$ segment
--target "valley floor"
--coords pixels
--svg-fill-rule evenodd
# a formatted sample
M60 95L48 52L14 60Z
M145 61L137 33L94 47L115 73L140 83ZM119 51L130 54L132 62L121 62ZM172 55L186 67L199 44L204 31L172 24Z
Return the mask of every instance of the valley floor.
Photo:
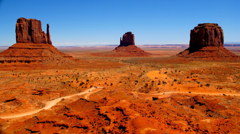
M240 133L240 61L212 61L179 59L170 55L176 54L176 51L170 50L161 50L165 55L154 55L150 57L96 57L87 52L68 52L83 61L87 61L89 63L85 66L84 62L77 68L61 69L37 69L33 70L29 69L16 70L12 69L1 69L0 74L0 125L1 133L7 134L38 133L44 134L55 133L116 133L156 134L163 133L188 133L192 134L199 133Z

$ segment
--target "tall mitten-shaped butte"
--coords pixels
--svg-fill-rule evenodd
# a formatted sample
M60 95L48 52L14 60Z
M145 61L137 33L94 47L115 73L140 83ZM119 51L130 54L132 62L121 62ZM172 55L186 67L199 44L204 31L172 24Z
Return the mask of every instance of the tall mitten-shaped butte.
M114 53L115 51L115 56L131 57L132 56L148 56L151 54L149 53L148 53L139 48L135 45L135 39L134 34L131 33L133 32L129 32L125 33L122 37L121 39L120 37L120 45L113 50Z
M6 50L0 53L0 63L7 64L9 63L18 65L22 63L38 63L39 67L41 63L42 65L55 66L61 66L66 64L70 65L71 64L75 64L75 62L72 57L64 53L63 53L53 46L50 37L50 32L48 23L47 25L47 29L46 33L42 31L41 22L41 21L34 19L30 19L20 18L17 20L16 27L16 44L15 44L11 46Z
M41 25L41 21L34 19L19 18L17 21L16 26L16 42L19 43L28 43L45 44L52 44L50 37L49 29L49 25L47 23L47 33L46 35L44 31L42 31Z
M134 34L131 33L133 32L128 32L124 34L122 38L120 38L120 46L126 46L131 45L135 45Z

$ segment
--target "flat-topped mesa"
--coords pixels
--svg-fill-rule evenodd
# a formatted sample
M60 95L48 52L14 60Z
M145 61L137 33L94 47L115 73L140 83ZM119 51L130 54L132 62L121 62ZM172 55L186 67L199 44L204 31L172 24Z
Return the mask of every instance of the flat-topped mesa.
M132 32L129 32L125 33L122 37L121 39L120 37L120 46L124 46L135 45L134 33L133 35Z
M204 47L210 46L213 47L223 47L224 41L224 37L222 28L217 24L213 23L201 23L203 24L198 24L192 31L191 29L190 40L190 44L189 51L193 52L198 50Z
M47 31L46 35L44 31L42 31L41 22L40 20L32 19L20 18L17 20L16 27L16 42L19 43L26 43L43 44L52 44L50 37L49 26L47 23Z

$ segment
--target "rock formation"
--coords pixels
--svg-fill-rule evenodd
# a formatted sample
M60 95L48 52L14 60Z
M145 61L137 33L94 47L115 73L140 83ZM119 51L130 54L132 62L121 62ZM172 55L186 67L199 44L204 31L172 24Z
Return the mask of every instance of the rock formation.
M122 38L120 38L120 46L124 46L135 45L134 34L131 33L133 32L128 32L124 34Z
M17 43L11 46L6 50L0 53L0 63L37 63L58 64L63 63L67 63L71 62L72 58L72 57L63 53L59 51L53 46L50 37L49 26L47 23L47 30L46 35L42 30L40 21L35 19L30 19L20 18L17 20L16 27L16 41Z
M207 24L200 24L192 30L191 29L190 40L190 45L189 50L193 52L198 50L202 48L203 47L212 46L219 47L223 47L224 39L223 35L223 31L221 27L218 26L218 24L205 23Z
M131 33L133 32L128 32L124 34L122 38L120 38L120 45L113 50L113 52L115 52L114 56L122 56L126 57L133 56L146 56L150 55L150 54L137 47L135 44L135 41L134 34Z
M46 44L52 44L50 37L49 29L49 25L47 23L47 33L45 34L42 30L41 25L41 21L34 19L30 19L20 18L17 20L16 29L16 42L19 43L29 43Z
M200 24L197 26L192 30L191 29L190 40L190 44L189 48L182 52L177 55L181 57L198 58L210 58L229 57L236 57L236 55L224 48L224 37L222 28L217 24L213 23L202 23L204 24Z

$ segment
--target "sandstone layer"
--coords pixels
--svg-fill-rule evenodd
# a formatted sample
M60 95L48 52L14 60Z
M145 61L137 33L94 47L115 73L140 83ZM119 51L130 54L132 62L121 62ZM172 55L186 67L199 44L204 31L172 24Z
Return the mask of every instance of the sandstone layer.
M143 50L139 48L135 45L135 41L134 34L131 33L133 32L128 32L124 34L122 38L120 38L120 45L113 50L116 53L113 55L118 56L125 56L123 57L132 56L147 56L151 54L149 53L148 53Z
M191 29L190 39L190 43L189 48L184 51L179 53L178 56L182 57L195 58L216 58L233 57L237 57L236 55L225 48L224 47L224 37L222 28L217 24L213 23L202 23L204 24L200 24L197 26L192 30Z

